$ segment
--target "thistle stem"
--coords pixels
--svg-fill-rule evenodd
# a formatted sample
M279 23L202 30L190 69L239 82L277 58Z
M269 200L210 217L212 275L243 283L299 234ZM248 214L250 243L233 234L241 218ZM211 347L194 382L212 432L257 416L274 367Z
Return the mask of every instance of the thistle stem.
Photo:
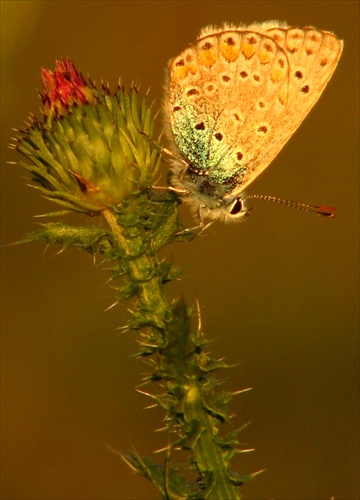
M206 498L210 500L217 500L221 499L232 500L238 500L241 498L238 486L233 485L229 478L229 463L224 457L224 453L220 446L216 444L215 440L217 432L214 426L214 419L204 408L201 391L201 386L196 383L192 383L186 395L184 403L185 409L184 413L185 421L190 422L198 421L200 432L193 448L194 458L200 471L210 473L211 475L209 483L210 487Z
M182 435L188 433L186 446L192 449L193 457L197 470L208 488L205 498L212 499L240 500L238 485L233 484L229 477L229 462L223 448L216 441L218 420L206 405L206 390L204 390L204 374L200 368L189 325L181 328L186 322L187 312L183 313L181 322L181 313L176 314L175 310L166 298L163 289L156 272L157 258L145 252L136 253L143 243L141 236L133 237L129 240L123 227L119 224L115 214L108 209L103 211L103 215L110 227L114 238L129 265L128 276L138 284L139 288L137 294L142 312L161 336L161 340L155 350L158 356L157 373L149 377L156 379L161 375L167 397L172 397L176 393L176 410L173 412L167 407L168 414L176 425L180 426ZM173 498L169 491L168 498ZM172 481L166 481L169 486Z
M150 256L145 252L139 252L143 242L140 235L131 239L131 243L125 234L114 213L109 208L101 212L111 229L115 240L124 256L129 269L129 278L137 283L140 288L139 297L146 311L150 311L157 319L156 323L160 325L164 323L164 319L169 315L170 309L169 304L159 284L159 279L155 273L156 265L156 260L154 256Z

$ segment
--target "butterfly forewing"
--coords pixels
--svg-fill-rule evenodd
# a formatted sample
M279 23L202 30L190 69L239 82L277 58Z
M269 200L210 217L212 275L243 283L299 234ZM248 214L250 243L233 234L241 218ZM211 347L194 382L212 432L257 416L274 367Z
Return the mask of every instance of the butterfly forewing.
M299 126L321 95L326 85L334 72L342 51L342 41L338 40L332 33L322 32L313 28L295 29L277 29L267 30L268 35L278 41L279 45L283 48L288 61L289 69L287 85L288 91L283 115L272 121L272 130L259 155L258 160L254 161L249 171L249 175L244 178L242 189L267 167Z

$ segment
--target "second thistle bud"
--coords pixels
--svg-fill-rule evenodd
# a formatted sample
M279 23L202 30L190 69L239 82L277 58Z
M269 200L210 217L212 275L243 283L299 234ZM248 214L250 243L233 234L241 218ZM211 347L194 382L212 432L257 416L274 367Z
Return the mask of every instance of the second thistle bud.
M54 72L42 68L43 91L40 95L44 105L44 122L33 119L30 127L22 131L16 147L31 163L19 163L33 173L33 178L44 195L68 209L92 214L102 211L110 205L118 205L129 195L141 189L151 186L157 173L160 161L158 153L146 136L151 137L154 125L150 110L146 103L146 98L139 99L137 87L133 87L127 92L119 85L115 93L111 93L108 87L104 86L99 91L92 82L87 83L82 75L69 60L56 61L56 68Z

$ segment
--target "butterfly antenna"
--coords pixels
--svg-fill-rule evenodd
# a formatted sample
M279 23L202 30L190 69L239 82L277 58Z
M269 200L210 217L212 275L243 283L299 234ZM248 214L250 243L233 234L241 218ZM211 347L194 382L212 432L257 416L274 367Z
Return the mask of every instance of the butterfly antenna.
M333 218L335 217L336 208L329 206L316 206L288 200L266 195L259 195L253 194L255 195L247 195L246 198L248 199L252 198L253 199L257 199L274 202L283 205L300 210L307 212L315 213L326 217Z

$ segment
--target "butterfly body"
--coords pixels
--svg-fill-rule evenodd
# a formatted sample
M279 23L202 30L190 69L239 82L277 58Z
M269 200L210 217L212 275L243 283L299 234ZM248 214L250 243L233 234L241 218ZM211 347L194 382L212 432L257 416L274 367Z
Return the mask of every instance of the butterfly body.
M283 23L273 22L238 27L225 25L221 28L205 28L195 43L169 62L165 110L168 134L172 142L173 157L170 182L183 198L205 217L213 219L236 220L246 213L243 191L272 161L315 104L332 75L341 54L342 44L333 34L312 28L292 28Z

